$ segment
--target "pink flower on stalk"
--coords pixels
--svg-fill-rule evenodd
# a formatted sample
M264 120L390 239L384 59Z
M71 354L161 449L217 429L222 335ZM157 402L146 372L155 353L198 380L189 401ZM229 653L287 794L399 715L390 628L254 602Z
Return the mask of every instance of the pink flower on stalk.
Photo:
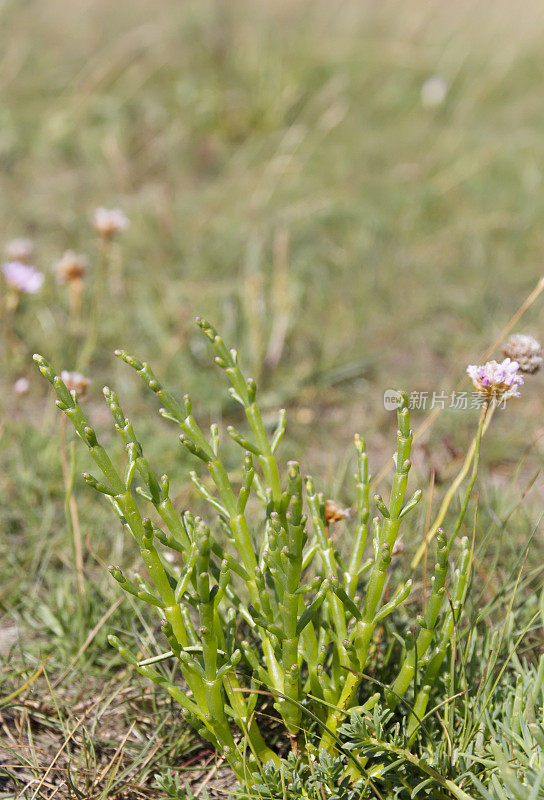
M10 286L21 292L32 294L39 292L42 286L44 279L44 275L33 267L18 261L12 261L2 264L2 270L7 282Z
M89 265L88 258L84 255L76 254L73 250L69 250L64 253L62 257L53 267L56 274L57 279L59 283L71 283L77 281L81 281L88 269Z
M519 372L519 363L507 358L500 363L494 360L490 361L483 365L468 365L467 371L477 392L489 400L494 399L500 402L519 395L518 389L524 382Z
M123 211L117 208L109 209L99 207L94 213L93 220L93 224L98 233L105 238L110 238L117 233L127 229L130 223Z
M10 240L5 247L5 252L6 256L9 261L15 261L29 264L32 259L34 252L34 244L32 240L28 238L21 237Z

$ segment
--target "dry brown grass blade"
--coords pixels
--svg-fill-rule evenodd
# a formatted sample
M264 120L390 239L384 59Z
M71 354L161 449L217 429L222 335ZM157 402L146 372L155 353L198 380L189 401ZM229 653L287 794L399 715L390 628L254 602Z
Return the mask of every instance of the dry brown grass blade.
M133 720L129 728L112 757L108 763L104 768L97 779L99 784L105 777L112 768L117 758L120 763L121 758L123 754L124 747L134 728L136 724L137 720Z
M199 797L201 793L210 781L217 771L217 764L214 765L209 771L195 792L195 797Z
M43 663L27 681L21 686L10 694L4 698L0 698L0 707L10 702L14 699L29 687L42 673L45 668L48 658L48 656Z
M31 800L36 800L39 796L40 789L41 789L56 763L72 739L74 735L83 723L91 711L102 701L102 697L99 697L85 712L82 717L71 730L44 773L37 786Z

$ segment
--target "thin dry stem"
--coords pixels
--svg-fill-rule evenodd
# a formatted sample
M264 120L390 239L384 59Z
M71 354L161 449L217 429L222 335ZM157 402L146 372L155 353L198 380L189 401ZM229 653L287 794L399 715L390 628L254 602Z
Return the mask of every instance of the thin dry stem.
M69 281L69 315L72 320L79 320L81 313L82 299L83 285L83 281L80 277Z
M68 508L70 520L70 524L73 542L78 593L81 598L85 593L84 570L83 553L81 533L77 503L72 490L70 470L68 460L68 451L66 437L66 417L62 414L60 427L61 433L61 460L65 491L69 495L68 500Z

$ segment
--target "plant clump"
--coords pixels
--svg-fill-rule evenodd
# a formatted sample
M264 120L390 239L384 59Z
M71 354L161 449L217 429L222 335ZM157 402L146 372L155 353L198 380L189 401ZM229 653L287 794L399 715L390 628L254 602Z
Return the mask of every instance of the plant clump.
M100 474L84 473L86 483L106 498L121 523L138 545L145 572L131 576L113 563L108 570L122 589L152 607L159 618L165 644L164 653L143 660L115 635L109 641L138 673L164 688L178 702L187 722L225 758L244 788L263 797L281 797L286 778L298 798L301 780L327 794L334 783L341 798L372 797L393 780L402 791L420 791L420 796L470 798L452 776L439 769L445 751L435 749L428 719L434 704L448 703L452 688L446 680L470 582L473 549L465 537L456 543L476 473L480 444L488 412L497 402L516 395L522 382L517 363L507 360L467 369L486 399L472 449L474 471L451 536L436 526L436 560L430 590L417 620L402 632L403 607L412 594L413 580L400 580L391 562L401 532L421 499L421 490L408 492L412 444L407 395L399 393L395 470L388 498L372 493L365 441L356 435L355 508L347 559L337 548L329 532L330 525L349 518L347 510L322 495L311 477L303 478L297 461L282 465L277 455L286 427L286 411L280 410L274 431L265 426L257 401L256 383L241 372L236 351L228 348L209 321L196 319L228 379L230 396L244 411L248 432L229 425L226 432L242 451L241 470L234 476L226 466L224 442L215 423L207 436L194 416L190 397L177 400L156 377L148 363L119 350L117 356L134 369L161 404L160 414L177 427L179 443L209 475L192 470L189 477L211 512L206 519L177 507L167 474L156 475L115 392L105 386L103 394L126 452L126 463L119 469L100 443L79 402L88 387L87 379L76 373L57 373L41 355L34 360L57 394L57 403L89 450ZM272 697L277 725L282 726L292 753L287 762L270 740L258 699L263 695ZM183 685L161 667L177 663Z

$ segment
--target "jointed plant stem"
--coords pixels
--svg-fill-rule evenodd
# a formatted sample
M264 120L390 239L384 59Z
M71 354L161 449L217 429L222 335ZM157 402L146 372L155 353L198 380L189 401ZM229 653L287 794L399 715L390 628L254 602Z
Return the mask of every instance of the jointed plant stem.
M343 779L369 781L367 746L403 753L381 739L381 719L388 719L413 683L416 697L408 723L409 742L414 742L463 605L470 571L470 557L464 543L453 587L451 605L432 649L444 597L449 549L462 524L477 473L480 442L492 413L483 410L472 453L458 482L474 467L452 537L438 533L438 558L431 591L417 638L410 629L404 637L404 661L394 682L383 684L364 705L355 707L377 626L410 596L411 581L401 584L384 600L393 552L403 519L422 498L419 490L406 500L412 440L406 395L400 395L395 472L387 505L377 494L373 503L381 516L374 519L373 559L363 560L368 530L370 477L364 441L356 436L357 468L357 516L354 543L346 566L337 552L328 528L343 515L318 492L309 476L303 486L298 462L289 462L284 483L275 454L285 430L285 412L280 411L276 431L269 436L257 405L255 382L242 376L235 350L228 350L214 328L202 318L197 322L212 344L217 362L229 379L231 397L244 408L250 436L229 425L227 433L244 451L242 470L234 482L224 462L219 426L212 425L208 439L193 415L188 395L180 403L161 385L148 364L121 351L116 354L133 367L162 403L161 415L179 426L181 444L207 468L211 481L207 483L194 469L190 474L193 485L215 514L215 528L186 510L179 512L171 498L168 475L155 476L129 419L125 417L114 392L106 388L103 393L126 450L125 468L118 471L86 419L75 392L70 392L43 357L34 357L57 394L59 407L70 419L102 475L84 474L85 482L104 495L139 547L145 573L127 577L118 566L110 565L111 575L124 590L155 608L168 648L161 655L140 662L115 636L110 642L138 672L164 688L183 708L187 722L225 757L242 784L251 789L255 766L283 764L265 741L258 724L257 684L264 684L283 723L295 754L300 755L302 716L307 711L324 732L317 749L326 760L349 728L358 731L354 720L372 712L376 734L356 744L351 765ZM453 784L449 785L411 753L413 764L458 798L467 797ZM174 659L189 690L178 687L161 664ZM63 465L69 513L75 461L69 471L65 441ZM252 493L261 504L261 514L245 512ZM303 512L305 500L311 514L313 532L309 533ZM169 562L156 543L176 552L176 560ZM153 520L142 515L141 502L151 503ZM248 522L262 525L260 539ZM338 728L352 709L351 722ZM384 765L377 760L371 769L380 771ZM418 669L424 673L418 690ZM217 539L216 530L223 531L224 540Z
M379 604L381 600L392 550L398 534L406 491L409 471L411 464L410 459L412 436L409 426L407 402L406 396L402 396L398 412L399 429L398 434L398 446L395 462L396 469L390 495L389 509L384 506L384 516L383 525L375 543L376 558L367 589L361 620L358 621L350 637L354 647L360 672L364 670L374 629L377 623L375 619ZM349 672L336 704L339 707L328 716L327 727L334 732L347 712L354 699L362 676L354 672ZM329 736L322 739L321 748L332 751L333 743Z

